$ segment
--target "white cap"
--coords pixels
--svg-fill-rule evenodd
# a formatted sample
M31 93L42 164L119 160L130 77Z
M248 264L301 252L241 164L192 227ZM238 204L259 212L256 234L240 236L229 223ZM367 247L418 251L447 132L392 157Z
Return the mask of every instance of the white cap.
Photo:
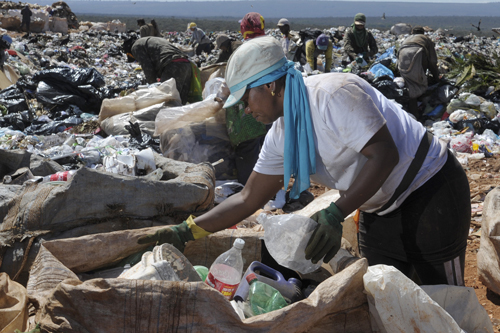
M290 27L290 24L288 20L289 19L283 18L281 18L277 24L278 27L286 25L289 25Z
M238 248L236 249L242 250L244 248L245 242L243 239L239 238L237 238L234 242L233 247Z
M226 83L229 88L231 93L224 105L225 109L237 103L242 97L247 89L247 85L281 67L287 62L281 46L276 38L268 36L264 36L249 40L239 47L231 56L228 62L226 70Z

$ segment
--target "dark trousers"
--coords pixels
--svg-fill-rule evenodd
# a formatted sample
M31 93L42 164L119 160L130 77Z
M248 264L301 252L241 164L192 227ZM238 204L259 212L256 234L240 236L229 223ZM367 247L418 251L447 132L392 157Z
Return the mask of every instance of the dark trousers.
M23 19L22 21L21 28L21 30L23 26L26 25L27 32L30 32L30 22L29 18L28 20Z
M170 78L174 78L176 82L176 86L181 98L182 104L186 104L188 97L190 91L191 83L192 70L190 62L172 62L163 68L160 78L160 81L163 82L169 80Z
M198 44L195 51L196 55L201 55L202 52L210 53L212 49L212 43L205 43L203 44Z
M415 272L422 284L440 284L463 285L465 253L470 225L471 209L469 184L464 170L452 153L448 151L448 160L439 172L411 194L397 210L383 216L362 212L360 216L359 231L358 235L361 255L367 258L370 265L383 264L394 266L410 278Z

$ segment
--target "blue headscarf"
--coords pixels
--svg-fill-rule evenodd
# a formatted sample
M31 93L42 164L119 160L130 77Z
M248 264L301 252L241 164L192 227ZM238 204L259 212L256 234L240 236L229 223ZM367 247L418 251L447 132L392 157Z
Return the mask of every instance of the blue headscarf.
M285 140L284 161L284 184L287 186L291 177L296 178L290 194L291 198L297 199L302 191L307 190L310 186L310 175L316 174L316 166L315 147L308 96L302 75L294 66L294 62L290 61L285 61L281 67L247 85L247 87L252 88L273 82L287 74L285 89L284 103Z

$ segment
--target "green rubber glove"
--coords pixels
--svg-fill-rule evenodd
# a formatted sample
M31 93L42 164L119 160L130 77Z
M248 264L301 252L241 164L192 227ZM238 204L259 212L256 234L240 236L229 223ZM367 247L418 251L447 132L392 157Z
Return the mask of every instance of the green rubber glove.
M179 251L184 252L185 244L190 241L205 237L211 233L196 225L194 221L194 216L192 215L179 225L158 230L154 234L143 236L138 239L138 244L145 244L156 243L157 246L166 243L173 244Z
M315 265L322 257L324 263L328 263L333 258L340 248L342 235L342 223L344 220L344 216L336 205L332 202L329 207L314 214L311 219L315 220L318 224L311 237L305 249L306 259L310 259Z
M152 234L144 236L138 239L138 244L145 244L156 243L156 245L160 245L166 243L172 244L174 246L180 251L183 252L185 247L185 243L195 239L186 221L185 221L180 224L172 227L161 229Z

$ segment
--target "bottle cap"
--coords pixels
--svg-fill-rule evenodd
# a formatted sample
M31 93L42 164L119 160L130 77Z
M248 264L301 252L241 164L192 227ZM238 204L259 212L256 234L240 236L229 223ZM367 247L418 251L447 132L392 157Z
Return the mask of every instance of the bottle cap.
M252 284L250 283L254 280L258 280L255 274L253 273L248 274L246 277L246 281L247 279L248 284Z
M245 241L243 239L239 238L237 238L234 243L233 246L238 249L240 250L243 249L244 245L245 245Z

